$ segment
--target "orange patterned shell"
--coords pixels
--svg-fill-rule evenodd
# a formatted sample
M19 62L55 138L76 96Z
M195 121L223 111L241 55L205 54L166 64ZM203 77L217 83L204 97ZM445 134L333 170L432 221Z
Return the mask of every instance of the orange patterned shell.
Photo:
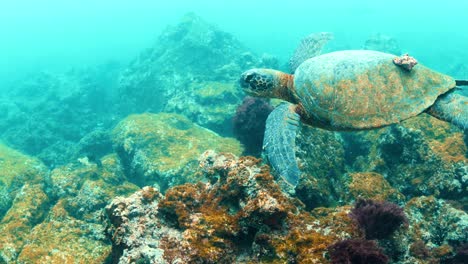
M299 66L294 77L295 92L308 116L327 124L332 127L337 128L362 129L378 127L396 123L419 114L432 105L438 96L455 87L455 82L453 78L429 69L421 65L417 65L412 71L407 71L396 66L391 60L396 56L376 51L362 50L333 52L309 59Z

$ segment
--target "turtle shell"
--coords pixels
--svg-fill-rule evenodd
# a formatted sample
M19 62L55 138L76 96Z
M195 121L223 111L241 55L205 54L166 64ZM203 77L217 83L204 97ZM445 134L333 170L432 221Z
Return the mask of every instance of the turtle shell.
M305 110L308 117L335 129L362 129L379 127L399 122L408 118L418 115L433 104L438 96L455 87L455 81L451 77L434 71L419 64L410 71L401 68L393 64L394 55L368 50L350 50L329 53L308 59L297 68L294 79L294 92Z

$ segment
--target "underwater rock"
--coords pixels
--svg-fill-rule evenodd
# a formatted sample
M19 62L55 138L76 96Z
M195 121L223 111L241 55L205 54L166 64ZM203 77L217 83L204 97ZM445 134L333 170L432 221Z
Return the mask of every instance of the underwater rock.
M1 218L0 225L0 233L2 234L0 237L0 263L15 263L18 256L21 252L24 245L28 242L27 239L32 229L45 218L50 201L43 189L43 184L32 184L26 183L21 188L13 201L11 206L6 214Z
M167 27L161 34L153 47L140 54L121 74L119 87L121 95L125 98L123 104L128 109L139 112L146 111L160 112L169 98L184 91L192 82L217 81L226 81L226 76L233 76L227 80L237 79L237 73L242 70L234 66L233 71L222 77L214 74L216 70L232 64L243 53L248 50L230 34L223 31L194 14L190 13L181 18L177 25Z
M59 167L50 172L38 160L27 157L0 144L0 165L2 169L0 176L1 186L7 189L3 194L7 194L10 201L8 207L1 209L8 210L0 215L0 263L104 263L110 254L111 248L107 239L103 234L103 226L100 220L104 207L114 197L120 195L128 195L138 190L137 186L128 182L119 163L119 159L115 154L103 157L99 166L84 158L76 162Z
M175 94L169 98L163 112L177 113L185 116L195 123L223 135L232 135L232 126L230 117L235 113L235 109L240 102L244 94L238 87L236 81L228 82L207 81L207 82L192 83L187 87Z
M103 233L104 227L99 223L91 223L72 218L64 208L63 202L57 202L50 210L45 220L37 225L21 238L27 239L26 240L17 258L17 263L85 263L96 264L105 263L111 252L111 248L106 238Z
M6 146L0 142L0 216L0 220L10 208L15 197L20 194L23 187L26 183L30 185L42 184L47 173L47 168L38 160L23 154Z
M387 180L380 174L373 172L363 172L359 173L348 173L349 181L347 185L348 190L344 192L345 200L348 201L356 201L359 199L370 199L378 201L387 201L400 202L404 201L404 196L391 186Z
M106 207L108 225L107 232L113 243L113 262L118 263L131 263L144 260L151 263L256 263L265 262L326 263L325 253L329 245L352 236L359 236L359 232L348 215L350 207L345 207L332 209L320 208L309 213L304 210L300 202L285 195L274 181L267 166L260 166L259 160L252 157L244 157L238 158L232 154L207 151L200 158L200 171L206 175L211 183L185 184L168 189L164 197L153 187L146 187L127 198L119 197Z
M54 169L50 174L50 181L48 191L49 196L54 198L62 205L69 215L77 219L96 222L100 215L101 211L110 200L119 195L127 195L132 193L138 189L137 186L129 182L123 172L123 169L116 154L112 154L102 158L99 165L90 161L85 157L80 159L76 162L72 163Z
M456 254L456 249L468 241L468 214L461 210L456 209L450 204L441 199L438 199L432 196L422 196L411 199L405 206L405 211L408 218L408 227L402 232L397 232L393 239L393 242L387 241L384 243L386 252L393 257L393 263L411 264L414 263L453 263L448 260Z
M334 204L341 200L346 188L344 184L345 156L342 137L337 133L307 126L302 126L296 137L296 154L300 168L304 175L296 188L296 193L299 199L306 204L307 208L314 208L318 206L326 206Z
M241 102L243 93L237 85L238 77L242 71L252 67L273 66L279 62L274 57L265 55L260 57L252 53L230 34L209 23L193 13L190 13L181 18L178 24L166 28L161 34L154 45L135 58L119 77L119 104L118 111L123 114L147 112L172 112L186 115L191 121L224 135L230 135L232 130L231 120L236 108Z
M370 171L385 175L385 179L389 182L391 186L408 198L424 195L433 195L437 197L454 200L461 200L468 195L468 171L467 146L465 145L463 132L447 123L425 115L421 115L396 125L381 129L367 132L360 132L355 134L359 141L361 146L366 146L359 155L351 166L354 171ZM349 136L346 140L353 140Z
M212 149L240 154L242 150L240 143L233 138L224 138L209 130L194 124L184 116L175 114L162 113L158 114L149 114L131 115L119 123L112 132L114 145L130 181L140 186L151 185L159 186L161 192L172 186L183 183L201 180L200 176L194 174L198 166L198 156L207 149Z
M0 109L4 114L0 119L0 138L12 146L28 154L38 156L49 168L69 163L74 157L75 151L75 144L88 133L98 128L105 129L115 124L115 112L113 108L113 98L112 91L114 87L112 80L116 75L116 66L105 65L100 67L78 70L73 70L60 74L42 72L26 77L11 86L0 103Z
M363 49L368 50L374 50L392 54L397 55L401 54L402 52L397 40L395 38L381 34L376 34L372 35L366 40L364 44Z

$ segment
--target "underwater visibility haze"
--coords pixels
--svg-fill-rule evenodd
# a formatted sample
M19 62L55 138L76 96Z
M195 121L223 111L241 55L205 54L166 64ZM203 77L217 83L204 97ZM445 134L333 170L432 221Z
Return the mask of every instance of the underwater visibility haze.
M304 1L182 1L109 1L18 0L0 2L0 187L0 263L403 263L468 263L468 54L467 2L454 0L440 1Z

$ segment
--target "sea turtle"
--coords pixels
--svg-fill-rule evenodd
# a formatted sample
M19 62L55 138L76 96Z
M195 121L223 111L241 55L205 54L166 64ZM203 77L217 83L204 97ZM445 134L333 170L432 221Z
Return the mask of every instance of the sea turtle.
M278 98L288 101L279 105L268 117L263 145L267 158L274 169L286 182L295 187L300 177L300 171L296 162L295 151L295 137L300 122L312 126L334 131L348 131L372 129L394 124L425 112L435 117L452 123L464 129L468 127L468 98L463 90L456 86L467 85L466 81L456 81L452 77L439 73L419 64L412 69L397 66L394 62L395 55L369 50L346 50L328 53L307 59L298 66L293 75L270 69L252 69L243 73L240 78L240 85L249 95L272 98Z

